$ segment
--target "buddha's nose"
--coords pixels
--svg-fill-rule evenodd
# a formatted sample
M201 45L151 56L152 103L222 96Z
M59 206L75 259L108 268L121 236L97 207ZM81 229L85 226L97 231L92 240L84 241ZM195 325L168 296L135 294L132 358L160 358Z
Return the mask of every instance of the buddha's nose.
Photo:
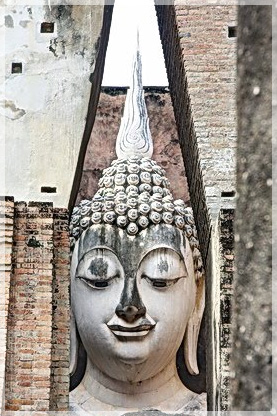
M117 316L129 323L133 323L134 322L141 317L145 315L146 311L146 309L140 300L140 305L136 305L130 304L124 306L122 303L119 303L116 309L116 312Z
M125 275L124 287L118 304L115 311L116 315L128 323L132 323L142 317L146 315L146 309L143 303L138 290L136 278L136 272L131 271Z

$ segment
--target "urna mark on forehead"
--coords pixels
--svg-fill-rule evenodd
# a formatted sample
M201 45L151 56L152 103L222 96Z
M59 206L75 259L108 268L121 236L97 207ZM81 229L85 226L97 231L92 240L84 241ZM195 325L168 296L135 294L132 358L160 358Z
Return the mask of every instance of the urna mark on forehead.
M164 224L155 225L151 226L137 234L136 236L130 236L123 230L115 226L104 224L94 225L87 229L81 236L77 247L78 251L78 263L85 254L94 248L101 247L107 247L113 251L122 259L136 259L137 261L150 251L158 247L163 247L171 249L177 252L181 258L184 258L184 251L186 248L186 241L180 230L173 226Z

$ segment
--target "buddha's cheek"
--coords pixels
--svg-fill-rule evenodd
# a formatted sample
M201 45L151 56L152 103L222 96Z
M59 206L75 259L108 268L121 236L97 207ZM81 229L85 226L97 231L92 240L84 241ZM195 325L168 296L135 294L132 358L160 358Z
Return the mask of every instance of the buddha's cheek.
M143 279L139 286L139 290L148 314L157 322L151 338L151 351L154 350L158 362L162 355L164 361L170 361L176 353L182 341L190 315L192 311L195 300L195 285L191 278L181 279L171 287L164 289L156 289L152 287Z
M106 324L112 317L119 301L121 292L123 287L123 282L118 284L114 284L112 288L101 290L92 289L85 284L79 279L73 282L71 289L71 297L72 307L78 330L81 338L89 356L95 360L99 353L102 357L102 351L107 354L107 350L112 350L114 342L112 333L108 328Z

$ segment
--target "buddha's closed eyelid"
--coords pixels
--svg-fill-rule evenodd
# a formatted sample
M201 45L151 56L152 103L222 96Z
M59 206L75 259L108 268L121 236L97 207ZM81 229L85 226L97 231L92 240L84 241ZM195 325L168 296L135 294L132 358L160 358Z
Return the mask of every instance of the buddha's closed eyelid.
M118 274L115 275L110 277L100 278L93 278L95 279L85 277L77 275L76 278L79 279L88 286L94 289L104 289L111 285L113 281L114 281L119 278L120 278L120 275Z
M166 279L159 277L151 277L147 275L145 273L141 275L141 279L145 279L150 285L156 288L167 288L172 286L179 281L179 280L187 277L186 275L180 276L176 278L170 278Z
M170 261L170 259L162 258L149 258L142 264L141 271L141 275L145 275L150 277L154 279L159 279L171 281L181 277L187 277L188 275L186 267L183 261Z
M107 279L113 278L115 275L119 275L121 266L118 259L114 253L110 251L101 249L95 249L86 255L79 263L76 272L76 277L78 276L92 280Z

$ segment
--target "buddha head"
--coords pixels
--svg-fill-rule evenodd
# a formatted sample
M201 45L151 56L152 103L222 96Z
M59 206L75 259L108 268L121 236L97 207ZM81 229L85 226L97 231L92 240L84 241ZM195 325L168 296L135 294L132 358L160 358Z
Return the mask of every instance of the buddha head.
M164 170L151 158L153 149L141 84L140 57L138 52L134 64L132 88L128 91L123 119L117 141L117 158L103 173L98 185L98 189L92 200L83 200L73 211L70 227L72 252L71 271L72 342L71 355L71 369L72 375L78 367L78 345L84 349L91 364L113 380L134 383L154 378L173 360L184 338L184 358L190 374L198 374L196 355L198 335L204 306L203 268L192 210L181 200L174 200Z

